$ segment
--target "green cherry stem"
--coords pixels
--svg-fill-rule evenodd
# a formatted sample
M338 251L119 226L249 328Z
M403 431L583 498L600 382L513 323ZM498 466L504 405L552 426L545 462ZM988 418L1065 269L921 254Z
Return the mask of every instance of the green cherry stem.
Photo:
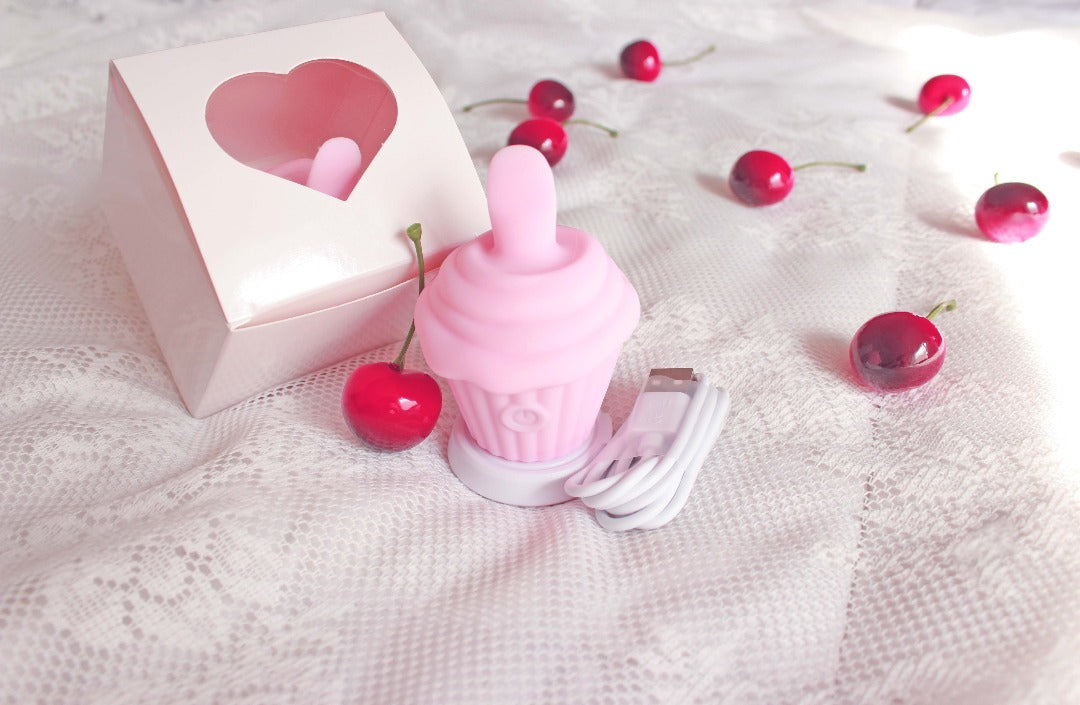
M926 316L926 320L931 320L942 311L954 311L957 307L957 300L949 300L936 305Z
M412 242L414 246L419 272L418 279L420 292L424 290L425 281L424 258L421 243L421 239L422 229L420 223L414 223L408 227L406 233L408 237ZM411 343L415 333L415 321L411 321L406 338L397 356L391 364L400 369L403 367L406 353Z
M995 185L999 185L999 172L995 172L994 177L994 181Z
M694 55L688 58L674 61L663 61L665 67L687 65L703 58L716 50L716 45L710 45L705 49Z
M867 164L862 164L834 161L813 161L792 167L792 171L796 171L807 167L824 166L837 166L850 168L861 172L865 172L867 168Z
M950 106L955 100L952 96L948 96L935 108L930 112L925 114L914 123L905 129L905 133L910 133L923 124L927 120L938 115Z
M564 125L575 124L580 124L590 126L605 131L613 138L618 137L618 131L614 129L598 123L588 120L578 118L580 119L571 119L563 123Z
M525 99L509 98L497 98L493 99L489 99L477 102L467 105L462 108L462 112L470 112L473 108L489 105L503 103L526 104L529 102Z

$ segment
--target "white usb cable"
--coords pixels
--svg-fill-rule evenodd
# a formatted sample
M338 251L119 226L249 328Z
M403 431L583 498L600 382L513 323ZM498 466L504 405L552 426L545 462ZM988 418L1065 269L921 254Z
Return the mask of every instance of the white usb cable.
M671 521L684 506L703 463L722 429L729 407L729 398L726 390L709 385L704 376L688 368L653 369L627 420L600 452L582 469L566 480L564 491L596 510L596 519L604 528L615 531L658 528Z

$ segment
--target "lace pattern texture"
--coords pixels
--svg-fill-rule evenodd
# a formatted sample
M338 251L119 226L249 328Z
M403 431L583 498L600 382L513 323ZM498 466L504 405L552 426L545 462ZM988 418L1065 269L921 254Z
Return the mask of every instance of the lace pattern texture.
M533 511L486 502L460 486L446 465L444 449L457 410L449 394L433 438L403 454L379 454L358 446L339 415L339 395L346 376L359 364L393 357L389 346L307 376L202 421L184 412L98 205L107 59L357 13L355 2L52 0L0 3L0 554L0 703L665 703L1051 705L1080 703L1080 447L1075 438L1080 382L1072 359L1080 174L1073 99L1044 68L1079 64L1080 32L1066 4L931 3L931 8L848 2L624 3L617 12L597 0L542 0L532 3L390 0L381 7L415 48L452 107L497 95L525 95L534 80L555 76L576 91L578 115L619 127L620 137L570 125L570 151L556 169L561 222L596 234L640 292L643 319L621 358L604 407L620 423L649 367L694 365L732 393L732 413L683 513L662 531L606 534L579 502ZM961 308L938 319L949 345L945 368L931 385L884 397L856 388L846 370L849 336L869 317L892 309L926 311L943 298L957 298ZM1021 246L999 246L979 238L970 210L995 173L1043 187L1055 209L1043 235ZM731 163L751 148L771 149L796 162L827 158L870 162L865 175L838 169L801 170L793 193L779 206L753 210L734 201L725 183ZM974 96L967 111L904 135L921 81L944 71L968 75ZM714 43L716 54L645 84L617 77L618 50L645 34L673 59ZM525 110L503 105L456 116L480 174ZM419 349L406 364L425 368Z

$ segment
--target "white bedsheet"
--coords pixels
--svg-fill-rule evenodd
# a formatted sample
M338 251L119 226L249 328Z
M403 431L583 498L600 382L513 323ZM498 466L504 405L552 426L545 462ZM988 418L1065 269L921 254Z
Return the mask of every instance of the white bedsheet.
M1 703L835 703L1080 704L1080 380L1076 332L1080 243L1080 138L1074 74L1080 63L1080 12L1074 3L947 2L916 10L901 3L545 0L497 3L210 1L0 2L0 678ZM617 140L578 125L556 174L561 222L595 233L639 290L643 317L622 358L604 407L621 422L649 367L695 366L732 393L732 415L682 515L662 531L606 534L579 502L546 509L514 509L473 496L447 469L444 449L456 409L450 396L432 439L403 454L378 454L356 444L339 415L344 378L360 363L392 358L395 345L323 370L202 421L185 414L97 204L108 58L384 8L427 65L451 106L502 95L524 96L535 79L557 77L576 91L579 115L620 128ZM949 343L945 368L930 385L903 395L877 395L855 387L847 370L846 345L862 321L890 309L925 311L947 297L960 308L937 319ZM1039 185L1051 201L1051 222L1039 237L1014 247L987 242L974 230L972 207L994 175ZM869 171L805 170L785 203L755 210L734 202L724 183L732 162L751 148L772 149L796 162L820 159L867 160ZM619 79L614 65L622 44L650 36L670 58L716 43L715 55L646 84ZM904 134L920 83L946 71L968 76L974 95L967 111ZM509 105L457 116L480 173L524 111Z

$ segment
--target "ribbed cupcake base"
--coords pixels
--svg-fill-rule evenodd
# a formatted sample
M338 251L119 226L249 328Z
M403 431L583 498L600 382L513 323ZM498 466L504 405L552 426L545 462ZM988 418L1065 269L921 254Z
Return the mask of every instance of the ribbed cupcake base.
M528 463L548 461L567 455L582 445L592 430L611 379L619 353L617 349L610 357L571 383L511 394L499 394L462 380L450 380L449 385L471 436L479 446L489 453L511 461Z

